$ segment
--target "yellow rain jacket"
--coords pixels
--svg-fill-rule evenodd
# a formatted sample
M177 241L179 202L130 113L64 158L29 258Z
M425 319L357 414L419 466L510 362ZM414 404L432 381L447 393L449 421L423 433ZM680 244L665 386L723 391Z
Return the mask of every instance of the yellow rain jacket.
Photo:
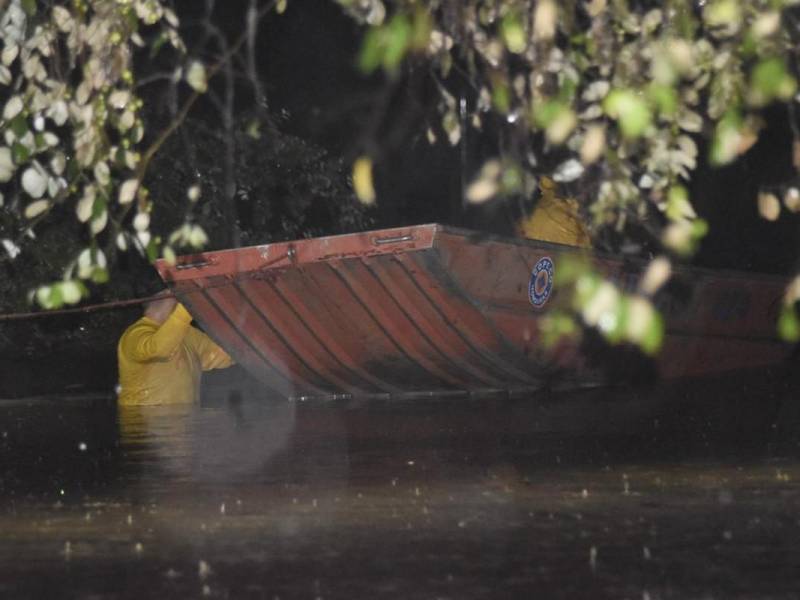
M542 195L533 213L519 222L518 229L521 236L528 238L586 248L591 247L591 241L588 230L578 212L578 205L576 200L570 198L562 199L556 197L556 184L548 178L541 178L540 185Z
M178 304L163 324L145 316L128 327L121 337L117 349L120 385L119 405L147 405L189 403L198 400L201 371L229 367L233 362L228 354L203 333L191 326L192 317L182 304Z

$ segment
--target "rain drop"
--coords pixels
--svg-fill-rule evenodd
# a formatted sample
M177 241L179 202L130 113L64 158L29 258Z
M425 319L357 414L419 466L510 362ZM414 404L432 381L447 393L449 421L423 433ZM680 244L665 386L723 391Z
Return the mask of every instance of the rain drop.
M208 563L204 560L200 560L198 564L198 575L200 579L206 579L211 573L211 569Z

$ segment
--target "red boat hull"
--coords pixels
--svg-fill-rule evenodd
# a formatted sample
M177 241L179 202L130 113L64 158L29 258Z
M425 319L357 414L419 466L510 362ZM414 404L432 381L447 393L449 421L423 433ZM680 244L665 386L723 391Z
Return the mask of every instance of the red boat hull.
M539 321L556 302L559 290L553 286L553 272L565 257L583 252L575 248L528 240L500 238L438 225L417 226L274 244L181 257L175 266L160 260L157 270L203 327L251 373L283 396L346 395L511 391L533 390L554 379L567 384L599 383L604 375L577 347L566 343L548 351L540 344ZM685 377L770 365L783 361L791 349L775 338L775 321L786 281L754 274L685 269L675 276L678 295L666 297L667 336L655 364L661 378ZM620 283L634 279L638 268L611 258L592 256L598 267Z

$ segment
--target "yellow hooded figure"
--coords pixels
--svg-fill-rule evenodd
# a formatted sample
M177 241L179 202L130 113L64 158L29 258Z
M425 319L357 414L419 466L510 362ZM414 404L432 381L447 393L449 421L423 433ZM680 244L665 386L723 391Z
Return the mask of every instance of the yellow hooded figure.
M554 181L546 177L542 177L539 184L542 194L534 211L531 215L520 220L518 224L518 231L521 236L528 238L585 248L591 247L591 239L587 228L579 214L577 200L570 198L563 199L556 197L556 185Z
M198 399L201 375L203 371L230 366L233 362L230 356L206 335L191 325L192 317L188 311L171 296L157 296L146 304L144 316L128 327L119 340L117 351L120 389L118 403L122 406L132 406L191 403Z

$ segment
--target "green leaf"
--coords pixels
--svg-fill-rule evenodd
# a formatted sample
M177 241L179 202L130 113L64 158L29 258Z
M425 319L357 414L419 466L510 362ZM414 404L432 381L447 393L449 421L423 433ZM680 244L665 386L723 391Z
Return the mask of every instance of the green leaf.
M671 116L675 114L679 103L677 92L675 87L653 83L648 89L648 98L657 108L660 113L667 116Z
M556 100L549 100L534 107L534 119L537 125L542 128L547 128L558 116L561 111L565 108L562 103Z
M79 285L77 280L68 280L57 284L60 288L65 303L70 304L76 304L82 299L82 293L81 286Z
M662 346L664 335L664 320L660 313L655 312L651 321L644 335L639 342L639 346L647 355L652 355L658 352Z
M616 119L623 136L629 139L640 137L651 124L651 114L647 103L641 94L629 89L614 89L607 95L603 103L604 109L609 116Z
M101 216L103 212L105 212L107 208L107 200L103 195L99 193L96 197L94 201L92 206L92 210L91 219L95 219Z
M29 130L29 126L27 120L23 114L19 114L11 121L10 126L12 131L17 138L21 138L26 135Z
M123 168L126 166L126 157L125 155L126 151L124 147L120 146L115 153L113 159L114 162L118 167Z
M512 54L520 54L525 51L527 44L527 36L521 19L519 13L515 11L511 11L505 15L501 23L500 30L501 36L506 47Z
M574 283L589 270L589 266L585 261L571 257L564 257L559 263L558 267L555 271L554 276L554 285L557 287L563 287Z
M572 132L577 124L577 118L572 110L566 106L562 106L555 118L546 129L546 135L548 140L552 143L556 145L564 143Z
M753 104L757 106L763 106L775 99L788 100L794 93L796 89L796 81L789 73L782 58L773 57L761 61L754 68L751 74L751 81L748 99Z
M748 31L746 35L744 36L739 49L742 56L747 57L752 57L757 54L758 46L758 42L757 38L753 35L751 31Z
M431 33L433 29L432 19L429 10L419 6L414 12L412 23L412 30L410 43L410 47L417 51L426 51L430 42Z
M51 290L51 286L40 286L34 291L34 296L38 304L44 308L51 308L50 302Z
M167 32L163 30L156 38L151 44L150 49L150 58L154 58L158 53L163 46L169 41L169 36Z
M60 285L56 284L58 285L53 285L50 289L50 293L47 301L48 303L47 308L60 308L64 303L63 293Z
M375 71L381 65L384 51L383 35L383 31L381 27L372 27L366 32L359 56L358 67L362 72L369 74Z
M206 73L205 65L201 62L196 60L191 62L186 72L186 81L192 89L199 93L205 93L208 88L207 71Z
M500 177L500 184L501 192L505 194L512 194L519 191L522 187L523 181L523 173L520 167L512 163L504 168Z
M37 7L36 0L22 0L21 3L23 9L27 16L32 17L36 15L37 11Z
M628 298L623 295L610 312L606 316L599 321L598 326L602 333L611 344L619 344L623 339L625 332L628 309Z
M713 165L718 166L727 164L734 160L738 155L738 150L740 138L740 130L742 123L739 113L735 110L729 110L716 125L712 141L710 147L709 160Z
M800 320L793 305L788 306L784 305L779 316L778 323L778 332L781 338L788 342L796 342L800 341Z
M107 268L97 266L92 270L91 279L95 284L103 284L108 282L110 277Z
M16 141L12 146L12 154L13 160L15 164L20 165L26 163L30 157L30 150L24 145Z
M573 316L560 310L553 310L540 321L540 328L539 332L543 345L548 348L552 347L563 339L576 336L579 332L579 327Z
M709 230L709 226L706 220L698 218L692 221L692 236L695 241L699 241L701 239L706 236Z
M159 257L158 247L158 243L153 237L149 242L146 248L146 255L148 259L151 263L155 261Z
M696 214L690 202L687 189L681 185L675 185L669 188L667 199L667 204L665 214L671 220L675 221L686 218L694 218Z
M503 76L499 75L492 78L492 90L491 94L492 98L492 102L496 110L503 114L507 114L511 107L511 96L507 81Z
M73 156L68 156L65 171L67 180L73 182L81 173L81 167L79 163L75 160Z
M580 312L592 299L596 294L603 280L597 274L590 272L584 272L575 280L575 293L573 299L573 307Z
M726 26L741 20L741 9L738 0L714 0L705 6L703 15L706 22L711 26Z
M386 35L386 44L382 62L384 67L388 71L394 71L399 67L407 52L412 34L412 27L407 16L403 14L397 14L391 20L388 25Z
M248 122L245 131L246 135L252 139L257 140L261 138L260 123L257 119L253 119Z

